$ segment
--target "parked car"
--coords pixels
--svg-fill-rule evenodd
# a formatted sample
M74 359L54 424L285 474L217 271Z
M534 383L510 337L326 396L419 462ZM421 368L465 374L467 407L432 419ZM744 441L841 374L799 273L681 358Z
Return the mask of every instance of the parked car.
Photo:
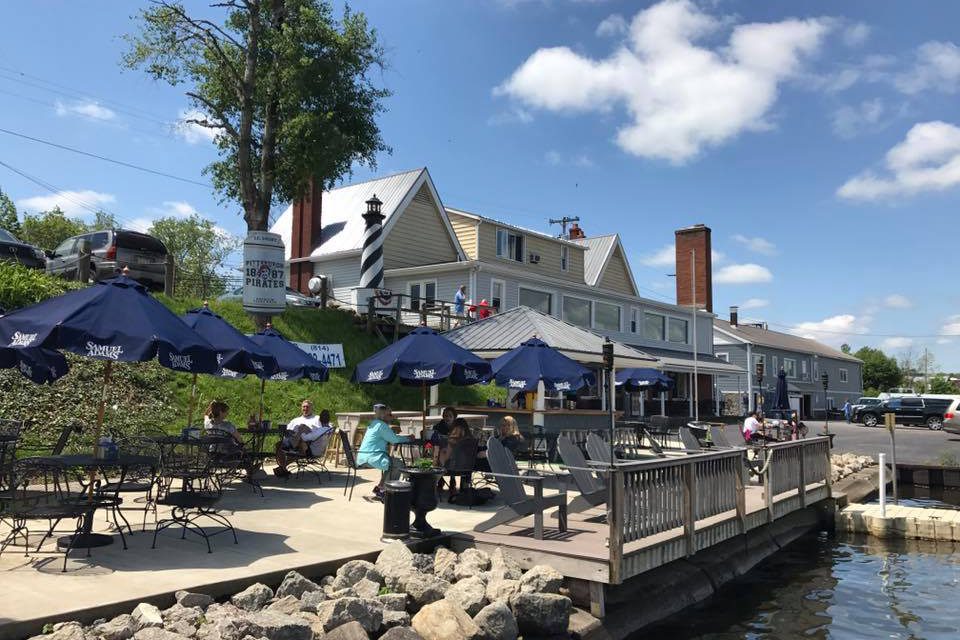
M75 279L78 273L80 252L84 241L89 240L91 253L90 280L94 281L112 277L125 267L129 268L129 276L150 288L163 289L168 251L161 241L147 234L132 231L111 229L92 232L68 238L53 251L46 265L48 273Z
M18 239L12 234L4 229L0 229L0 260L17 262L29 268L43 269L46 264L46 256L42 250Z
M874 406L882 402L882 399L878 397L862 397L857 399L855 403L852 406L852 422L860 422L862 412L869 407Z
M952 400L945 413L942 425L944 431L954 434L960 434L960 398Z
M906 425L924 425L931 429L937 430L942 427L944 416L952 400L940 398L927 398L921 397L904 397L887 400L861 411L861 420L865 426L872 427L883 423L885 413L895 413L897 424Z
M315 307L320 306L320 300L317 298L311 298L290 287L286 287L285 297L287 305L296 306L306 306ZM242 300L244 287L240 286L220 296L218 300L233 300L238 301Z

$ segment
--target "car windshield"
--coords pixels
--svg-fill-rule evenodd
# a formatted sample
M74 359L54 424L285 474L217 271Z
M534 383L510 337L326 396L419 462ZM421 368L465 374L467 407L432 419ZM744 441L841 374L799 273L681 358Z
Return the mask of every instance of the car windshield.
M7 231L3 229L0 229L0 241L8 242L21 243L17 238Z
M120 248L144 252L156 253L165 255L167 251L164 245L159 240L148 235L134 232L122 231L117 234L117 243Z

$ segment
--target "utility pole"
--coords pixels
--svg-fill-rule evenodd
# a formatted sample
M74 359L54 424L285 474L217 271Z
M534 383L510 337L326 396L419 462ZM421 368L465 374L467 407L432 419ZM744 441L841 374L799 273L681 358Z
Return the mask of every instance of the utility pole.
M572 222L579 222L580 218L577 216L572 217L564 216L562 218L556 219L551 218L548 220L549 224L560 224L562 229L561 238L565 238L567 234L567 225Z

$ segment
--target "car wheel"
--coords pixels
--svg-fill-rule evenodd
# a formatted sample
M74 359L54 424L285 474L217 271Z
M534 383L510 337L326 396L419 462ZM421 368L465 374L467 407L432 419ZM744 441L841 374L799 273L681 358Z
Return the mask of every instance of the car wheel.
M942 429L942 418L935 416L931 416L927 418L926 423L927 427L931 430L938 430Z
M863 424L868 427L873 427L877 426L878 422L878 417L872 414L868 414L863 417Z

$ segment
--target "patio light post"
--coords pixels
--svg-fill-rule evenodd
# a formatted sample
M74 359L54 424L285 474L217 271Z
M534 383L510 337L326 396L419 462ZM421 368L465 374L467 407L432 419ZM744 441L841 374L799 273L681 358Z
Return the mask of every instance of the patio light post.
M764 365L763 361L758 361L756 364L756 370L758 393L757 403L758 405L758 410L762 416L763 408L763 385Z
M821 381L824 392L825 420L825 434L829 435L829 406L827 390L828 390L829 378L828 373L824 371L821 376Z
M615 461L614 453L615 447L615 395L613 391L614 387L614 345L607 336L602 347L603 365L607 387L606 392L608 399L608 407L610 422L610 454L611 466Z

